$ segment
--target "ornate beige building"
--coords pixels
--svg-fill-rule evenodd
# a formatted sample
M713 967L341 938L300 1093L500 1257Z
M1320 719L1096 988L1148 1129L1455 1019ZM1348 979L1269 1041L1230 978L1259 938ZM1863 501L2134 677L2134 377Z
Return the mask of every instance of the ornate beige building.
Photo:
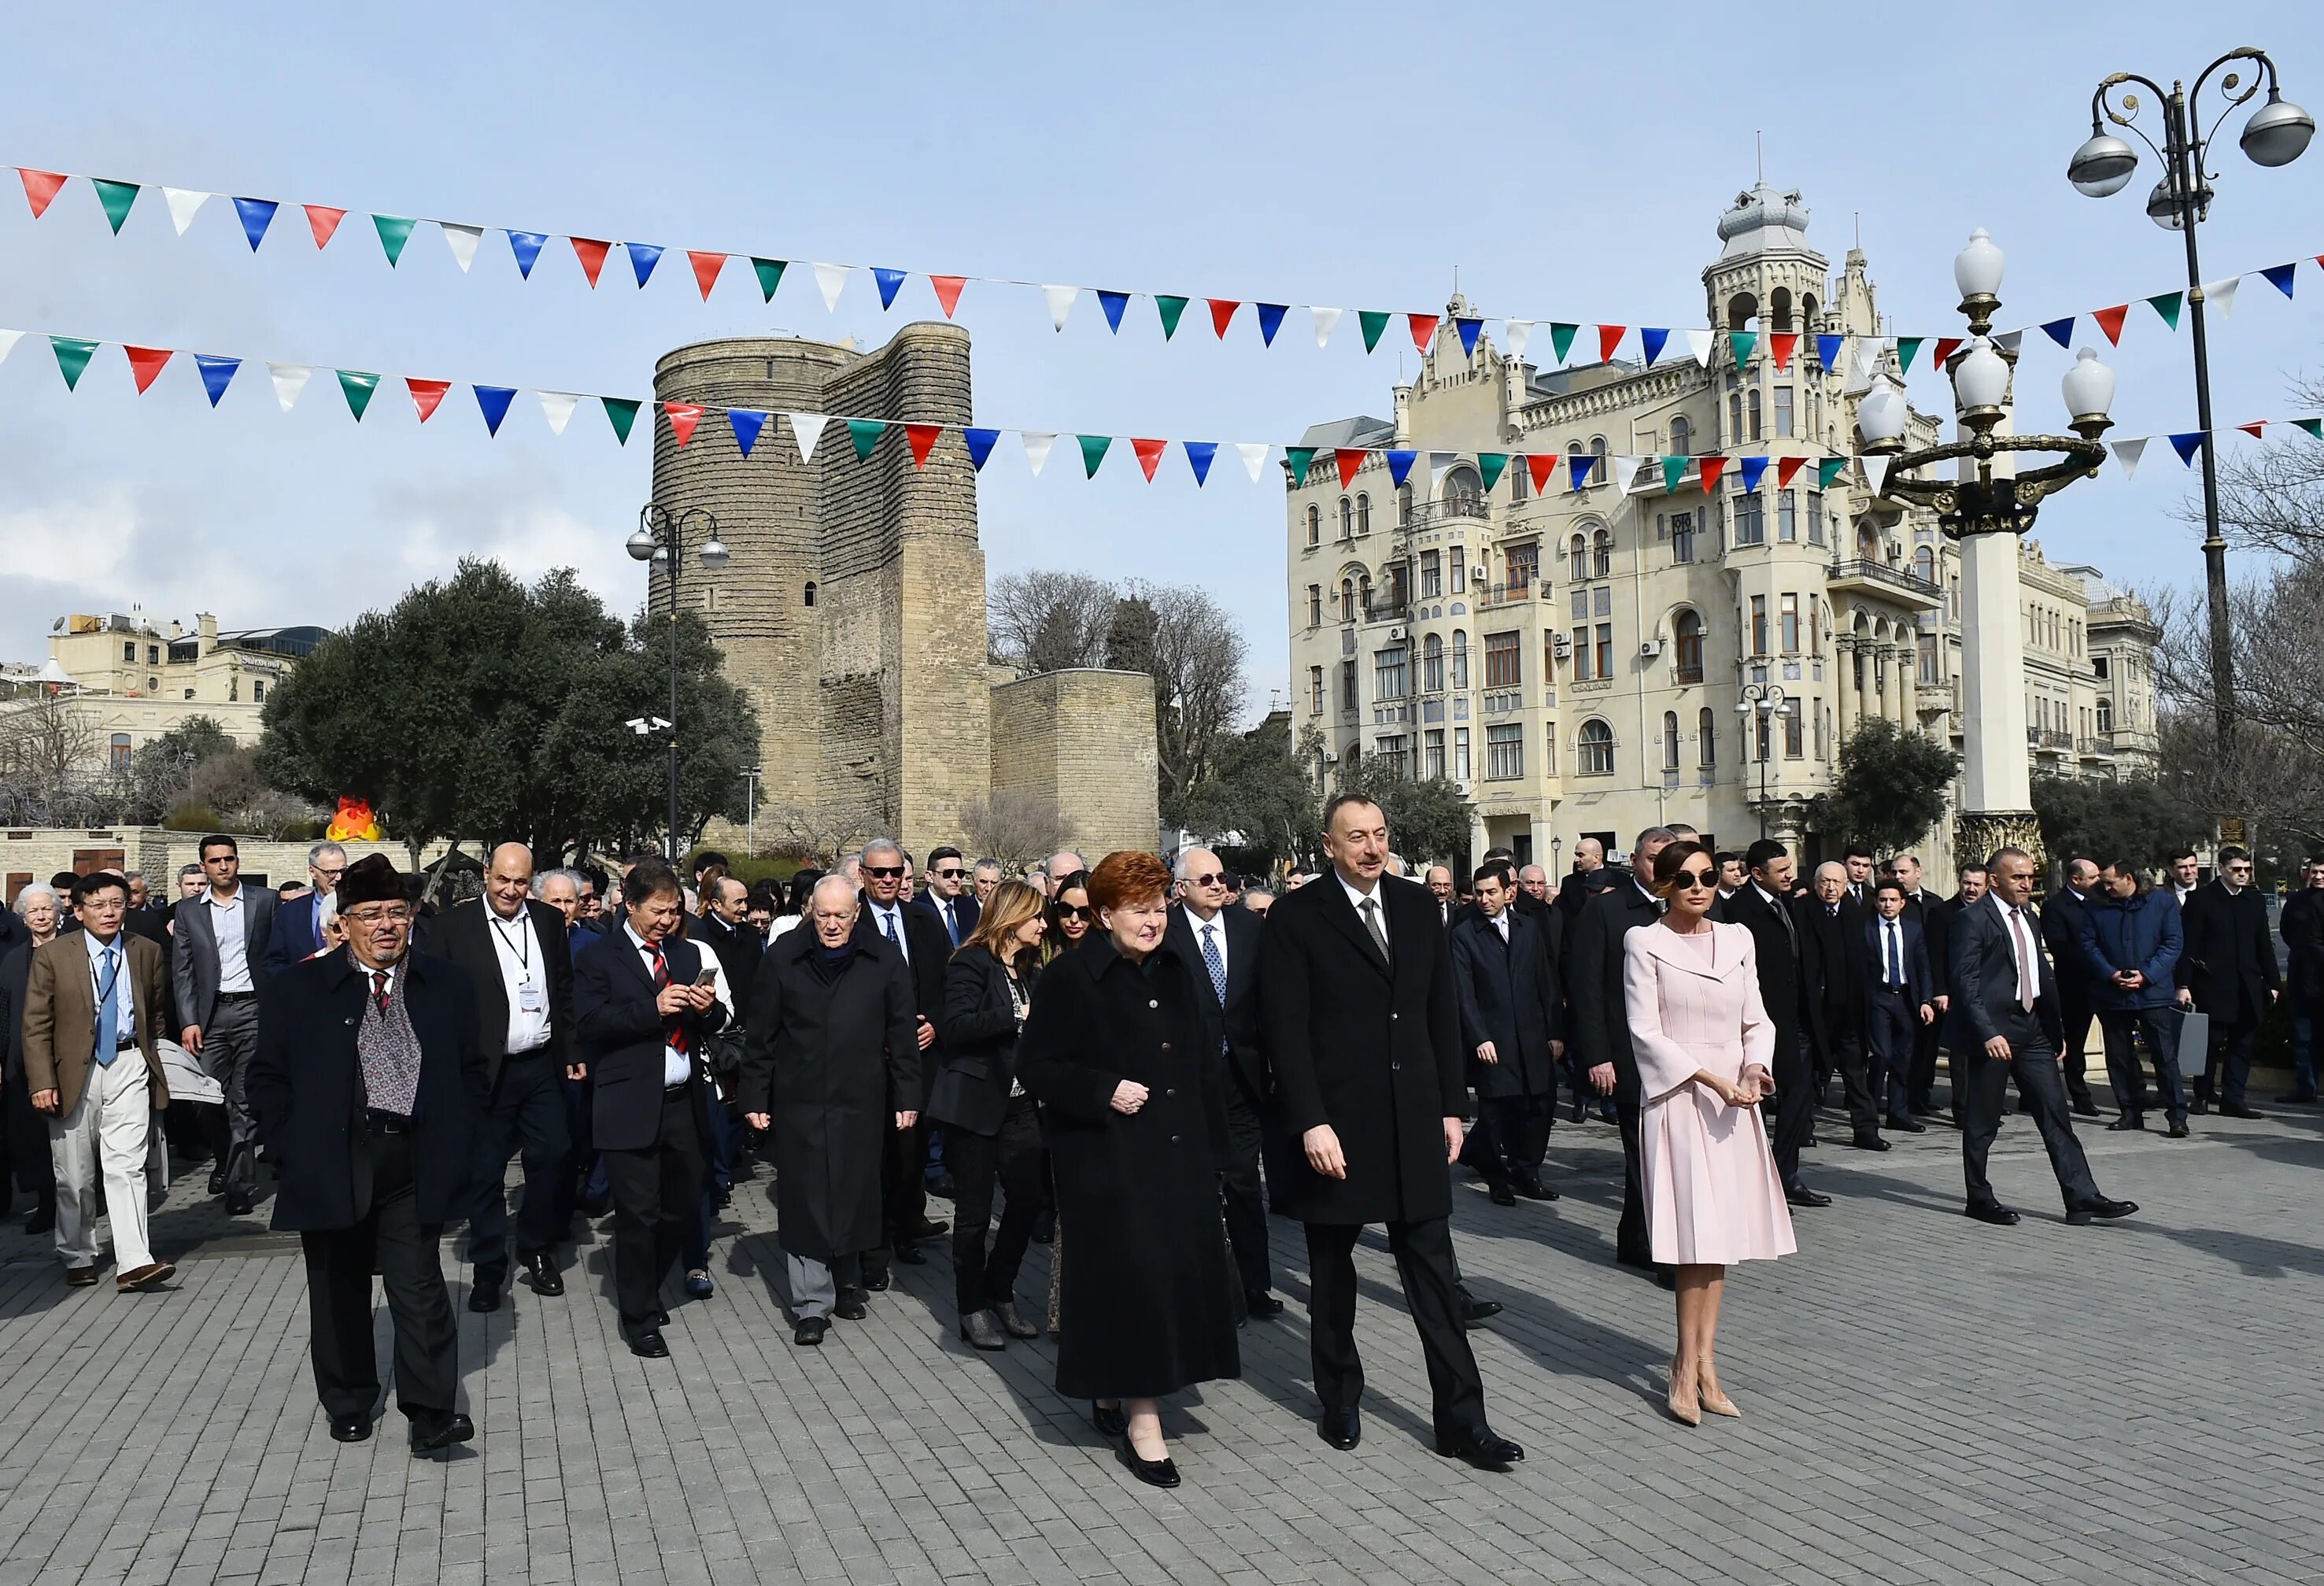
M1781 460L1851 452L1865 370L1821 366L1814 333L1871 337L1883 330L1864 254L1851 249L1838 276L1809 243L1801 198L1758 187L1719 218L1720 254L1701 273L1708 323L1763 333L1740 370L1721 336L1706 367L1674 336L1662 361L1538 368L1480 338L1466 355L1453 321L1476 311L1456 295L1415 380L1394 390L1392 419L1347 419L1309 429L1315 465L1288 485L1286 527L1295 726L1322 729L1327 764L1380 755L1462 783L1480 808L1471 851L1502 844L1554 869L1582 834L1626 848L1642 827L1683 820L1737 848L1766 831L1814 857L1849 834L1810 831L1806 803L1831 786L1840 743L1872 715L1960 740L1959 552L1924 512L1871 496L1849 468L1824 492L1812 459L1780 485ZM2152 623L2143 606L2086 567L2052 567L2031 542L2023 547L2030 753L2035 772L2110 776L2153 764ZM1479 452L1597 458L1581 491L1562 466L1543 496L1515 460L1487 492ZM1377 448L1343 488L1331 447L1411 448L1422 455L1399 489ZM1712 493L1692 464L1671 489L1661 456L1730 458ZM1767 333L1803 333L1787 368L1777 369ZM1737 460L1772 458L1757 492L1743 491ZM1914 412L1907 445L1933 444L1939 420ZM1615 479L1623 458L1646 458L1625 492ZM1937 864L1950 859L1941 831L1923 851Z

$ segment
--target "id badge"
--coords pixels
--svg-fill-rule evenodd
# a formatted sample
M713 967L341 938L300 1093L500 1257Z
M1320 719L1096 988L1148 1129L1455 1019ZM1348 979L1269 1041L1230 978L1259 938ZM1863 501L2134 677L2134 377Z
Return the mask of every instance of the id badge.
M540 987L531 977L527 976L521 980L517 988L519 1010L526 1014L536 1014L544 1010L545 1003Z

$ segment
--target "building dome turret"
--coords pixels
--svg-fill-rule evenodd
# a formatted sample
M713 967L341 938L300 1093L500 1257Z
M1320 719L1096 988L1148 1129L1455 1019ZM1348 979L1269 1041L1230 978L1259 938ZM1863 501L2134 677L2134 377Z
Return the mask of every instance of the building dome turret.
M1779 194L1762 182L1750 190L1738 195L1733 206L1720 217L1717 230L1722 244L1722 261L1774 249L1808 249L1806 235L1811 216L1798 190Z

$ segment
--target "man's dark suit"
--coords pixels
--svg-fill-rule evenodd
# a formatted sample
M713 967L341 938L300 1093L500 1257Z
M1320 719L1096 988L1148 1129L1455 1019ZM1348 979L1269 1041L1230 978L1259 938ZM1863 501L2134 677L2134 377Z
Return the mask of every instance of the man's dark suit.
M243 881L238 888L244 948L253 990L243 993L221 993L221 965L208 887L175 905L171 959L174 998L180 1019L201 1029L202 1049L194 1056L224 1090L224 1105L211 1131L229 1200L244 1209L256 1192L254 1131L246 1095L246 1073L255 1045L261 994L267 982L264 957L276 905L275 893Z
M1890 1120L1914 1120L1910 1083L1912 1057L1922 1022L1922 1010L1938 993L1923 928L1907 914L1899 916L1893 927L1876 911L1864 921L1868 1083L1874 1103Z
M1794 916L1803 937L1802 970L1812 1061L1811 1088L1820 1104L1833 1069L1840 1073L1844 1100L1855 1139L1860 1142L1878 1139L1879 1112L1869 1083L1863 1041L1867 993L1862 911L1845 895L1833 906L1811 894L1794 900Z
M291 965L318 953L324 945L317 923L322 895L310 891L303 896L278 905L273 913L263 956L263 973L268 982Z
M1221 1171L1226 1228L1245 1295L1271 1290L1272 1283L1261 1177L1262 1158L1279 1160L1265 1149L1272 1082L1265 1057L1257 987L1263 920L1247 910L1230 906L1221 910L1207 926L1220 936L1226 985L1221 1010L1223 1024L1223 1059L1229 1081L1223 1087L1228 1155ZM1181 904L1170 911L1167 934L1206 991L1217 991L1203 946L1204 927Z
M1904 915L1920 926L1930 964L1930 985L1934 995L1943 995L1949 982L1945 952L1950 916L1944 913L1950 900L1941 899L1936 894L1925 890L1908 892ZM1916 1026L1908 1074L1908 1093L1912 1116L1918 1119L1933 1110L1932 1091L1941 1042L1941 1016L1927 1024Z
M958 897L949 900L938 899L933 891L923 891L917 895L913 906L923 908L936 918L940 926L945 926L947 902L954 920L947 929L947 937L954 948L966 941L981 918L981 904L972 889L964 887Z
M1963 911L1970 906L1963 895L1958 892L1932 905L1924 917L1924 940L1928 945L1934 984L1950 998L1951 939L1954 926ZM1924 1117L1934 1110L1933 1094L1935 1055L1929 1056L1925 1080L1914 1097L1914 1117ZM1950 1064L1950 1116L1956 1129L1960 1123L1963 1065L1955 1057ZM1942 1013L1930 1028L1936 1051L1950 1051L1949 1016Z
M1623 938L1629 930L1655 923L1661 913L1660 901L1639 888L1625 872L1617 885L1601 889L1582 908L1572 937L1566 982L1571 1007L1570 1049L1580 1072L1607 1063L1615 1069L1614 1099L1625 1157L1625 1186L1616 1242L1618 1260L1636 1266L1652 1266L1651 1244L1646 1222L1642 1187L1641 1082L1628 1024L1624 986Z
M1813 1126L1815 1098L1810 1083L1808 1055L1803 1026L1803 1004L1800 964L1801 938L1798 923L1787 900L1765 893L1755 881L1748 881L1717 908L1720 919L1743 926L1752 933L1762 1000L1776 1033L1770 1074L1775 1085L1772 1152L1786 1190L1801 1189L1800 1152Z
M2190 896L2183 913L2184 947L2182 961L2196 1008L2210 1015L2210 1036L2206 1071L2196 1085L2197 1098L2208 1102L2215 1096L2225 1108L2243 1108L2255 1033L2282 982L2263 896L2250 885L2231 893L2223 881L2213 881Z
M374 1268L381 1275L393 1323L395 1380L400 1408L417 1421L451 1415L457 1389L456 1331L438 1257L442 1225L466 1213L472 1197L474 1143L487 1086L487 1063L476 1039L476 1014L466 977L451 964L407 953L395 973L392 996L401 999L422 1055L415 1102L409 1119L371 1111L357 1044L362 1021L372 1015L372 982L346 949L290 965L270 984L246 1079L257 1136L280 1170L272 1226L300 1232L306 1257L315 1375L320 1401L334 1418L366 1415L379 1392L370 1290Z
M2319 1082L2316 1044L2324 1032L2324 890L2305 886L2286 899L2279 914L2278 931L2288 956L2284 993L2293 1007L2293 1052L2296 1068L2295 1100L2317 1100Z
M659 1295L696 1217L706 1145L711 1138L710 1095L702 1051L727 1017L720 1004L667 1021L657 1008L654 977L630 928L617 919L607 933L578 952L573 968L576 1054L593 1081L593 1143L604 1158L614 1208L613 1265L622 1332L631 1341L659 1328L662 1315ZM701 951L690 941L672 936L661 944L669 983L691 987L701 972ZM665 1049L673 1023L686 1035L687 1080L678 1086L665 1085Z
M1277 899L1260 938L1259 1003L1267 1056L1275 1075L1288 1168L1281 1201L1306 1227L1311 1271L1311 1353L1317 1395L1326 1414L1356 1411L1364 1380L1353 1335L1356 1286L1351 1250L1364 1224L1383 1222L1425 1358L1439 1436L1467 1434L1485 1428L1482 1383L1463 1327L1448 1221L1452 1196L1443 1122L1465 1109L1458 1007L1448 943L1425 888L1383 875L1372 893L1383 907L1388 956L1384 960L1335 869ZM1326 1178L1308 1166L1303 1144L1308 1130L1329 1125L1345 1155L1345 1177Z
M2061 1073L2073 1108L2087 1114L2096 1111L2087 1076L2086 1046L2096 1014L2090 979L2080 947L2089 901L2069 886L2061 886L2042 906L2045 949L2052 960L2058 979L2062 1036Z
M549 905L527 899L521 917L531 930L493 916L485 899L461 903L440 917L429 942L430 954L456 964L470 980L477 1017L477 1045L485 1055L489 1073L487 1113L477 1140L475 1199L470 1212L469 1256L477 1286L496 1291L505 1286L509 1270L507 1194L504 1181L509 1157L521 1147L523 1186L516 1223L515 1255L520 1264L552 1249L564 1225L557 1221L558 1184L570 1147L562 1083L566 1069L572 1061L573 976L563 915ZM509 1055L510 1012L506 973L534 977L548 1015L547 1043L519 1055Z
M927 1123L924 1118L910 1129L883 1130L882 1203L889 1248L864 1253L866 1278L874 1282L889 1267L889 1249L912 1252L896 1257L916 1265L920 1257L913 1247L927 1219L926 1144ZM935 1028L944 1017L945 973L953 950L940 917L916 902L898 905L918 1014ZM924 1112L929 1090L944 1062L940 1043L918 1053L919 1092L917 1095L893 1098L894 1111ZM868 891L860 893L854 935L858 940L884 938L886 933Z
M1479 1104L1480 1151L1472 1158L1496 1192L1515 1185L1538 1189L1540 1169L1554 1118L1558 1077L1550 1043L1563 1036L1555 973L1534 920L1512 906L1503 911L1508 936L1504 941L1499 925L1479 911L1453 927L1451 937L1452 967L1461 1006L1462 1050ZM1476 1058L1476 1049L1488 1041L1496 1047L1496 1061L1489 1065Z
M2032 1111L2070 1213L2101 1199L2077 1138L2056 1058L2060 1029L2056 979L2042 944L2039 919L2028 909L2016 924L1995 894L1963 910L1954 922L1948 954L1951 974L1946 1041L1960 1076L1965 1178L1971 1206L1997 1205L1986 1169L1987 1153L1999 1127L2005 1087L2014 1069L2024 1110ZM2026 1010L2018 995L2018 954L2020 949L2032 960L2037 986L2034 1008ZM2008 1042L2009 1059L1990 1056L1985 1044L1998 1036ZM2019 949L2012 949L2013 929L2021 936Z

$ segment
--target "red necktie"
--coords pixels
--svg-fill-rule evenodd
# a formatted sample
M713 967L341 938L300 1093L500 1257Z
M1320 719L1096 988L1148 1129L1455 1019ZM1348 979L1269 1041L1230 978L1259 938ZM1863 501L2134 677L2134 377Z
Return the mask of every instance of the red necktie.
M666 1044L673 1050L682 1054L687 1052L687 1040L682 1017L673 1017L665 1021ZM671 984L661 946L658 942L652 945L653 982L657 992Z
M372 975L375 1004L382 1018L385 1018L389 1012L391 980L389 974L383 971L374 971Z

